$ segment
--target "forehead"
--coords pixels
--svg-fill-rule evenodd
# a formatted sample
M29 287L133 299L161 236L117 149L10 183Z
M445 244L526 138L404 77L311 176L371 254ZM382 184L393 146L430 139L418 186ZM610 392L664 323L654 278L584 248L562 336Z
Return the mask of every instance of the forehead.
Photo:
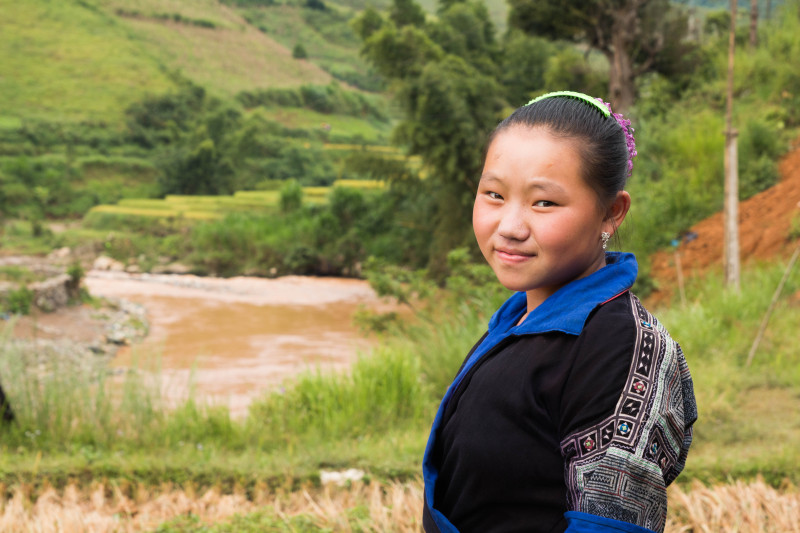
M496 133L487 151L483 174L503 179L518 178L576 178L583 182L581 175L581 160L577 140L556 136L546 129L513 126Z

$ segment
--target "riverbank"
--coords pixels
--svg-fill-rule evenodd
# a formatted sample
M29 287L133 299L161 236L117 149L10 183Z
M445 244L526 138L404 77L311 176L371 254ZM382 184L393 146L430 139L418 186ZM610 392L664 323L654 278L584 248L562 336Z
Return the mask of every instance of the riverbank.
M253 400L281 386L285 381L302 372L345 372L360 354L369 350L375 340L358 329L353 317L362 309L378 310L387 307L364 280L289 276L271 279L251 277L222 278L93 270L87 273L85 284L92 294L104 297L120 298L140 305L147 310L151 334L142 342L123 348L111 363L114 368L151 368L155 366L165 385L164 396L177 405L191 393L197 401L227 406L233 416L242 417Z
M281 386L284 381L303 371L346 371L359 354L368 350L374 341L354 324L354 316L363 310L382 311L396 308L380 300L365 280L298 276L271 278L246 277L218 278L186 274L187 268L176 264L156 268L149 274L126 268L108 257L62 248L46 256L0 256L0 265L15 274L61 276L72 264L92 265L81 281L84 302L75 299L44 309L31 305L30 314L8 318L6 337L22 353L35 353L37 361L63 359L94 366L107 364L113 373L142 368L158 374L164 384L162 394L175 406L192 394L197 401L227 406L234 416L242 417L253 399Z

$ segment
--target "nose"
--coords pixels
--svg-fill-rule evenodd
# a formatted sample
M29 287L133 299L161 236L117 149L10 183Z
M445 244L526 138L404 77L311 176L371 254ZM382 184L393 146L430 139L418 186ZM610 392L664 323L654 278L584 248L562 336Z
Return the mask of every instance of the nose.
M508 205L502 212L501 218L498 225L498 233L501 237L512 240L523 241L527 239L530 235L530 229L525 219L524 212L525 207L520 206Z

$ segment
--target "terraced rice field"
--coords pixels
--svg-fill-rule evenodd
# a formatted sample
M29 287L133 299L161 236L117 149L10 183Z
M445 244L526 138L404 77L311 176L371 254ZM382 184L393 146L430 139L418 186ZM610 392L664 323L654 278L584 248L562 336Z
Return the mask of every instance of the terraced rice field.
M98 213L145 217L182 218L192 220L207 220L221 218L232 212L250 211L257 213L272 212L278 208L280 201L280 191L238 191L232 196L203 196L169 195L162 199L138 198L121 199L116 205L99 205L92 208L89 213ZM325 205L332 187L304 187L303 192L303 200L304 204ZM346 187L367 190L376 190L385 186L383 182L376 180L336 180L333 187Z

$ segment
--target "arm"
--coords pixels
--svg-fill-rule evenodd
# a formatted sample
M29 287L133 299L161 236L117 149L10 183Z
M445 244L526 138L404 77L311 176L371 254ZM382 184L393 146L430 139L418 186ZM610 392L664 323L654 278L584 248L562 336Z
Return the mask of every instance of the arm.
M683 468L691 439L691 426L696 418L693 390L685 360L679 346L633 296L626 295L630 304L624 307L628 316L618 313L598 313L598 320L590 319L585 328L574 368L565 387L562 405L562 428L566 428L561 444L568 494L567 533L628 531L638 533L663 531L667 508L666 487ZM609 405L608 399L617 398L604 416L588 421L581 416L582 389L587 386L588 376L603 376L612 371L612 378L593 382L598 403ZM621 359L628 363L622 380L613 374Z

